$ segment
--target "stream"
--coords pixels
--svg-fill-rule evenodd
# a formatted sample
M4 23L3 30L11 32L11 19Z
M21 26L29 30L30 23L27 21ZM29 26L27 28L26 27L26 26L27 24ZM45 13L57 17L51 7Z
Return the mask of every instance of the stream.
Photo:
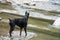
M31 9L26 8L28 7L23 7L20 5L15 4L17 3L12 2L12 6L17 10L12 10L0 9L0 12L6 12L16 14L20 15L24 15L26 10L29 12L31 17L42 18L46 19L55 20L58 18L60 17L58 16L54 16L50 15L52 16L46 15L42 14L44 13L33 12L29 10L33 10Z
M16 10L6 10L6 9L0 9L0 12L8 12L8 13L13 13L13 14L24 15L26 10L29 12L31 17L36 17L36 18L45 18L45 19L56 20L57 18L60 18L60 17L57 16L49 16L49 15L45 15L43 13L33 12L32 11L29 11L33 9L28 9L29 6L26 7L24 6L23 8L22 6L15 3L15 1L10 1L12 3L12 5ZM20 32L19 31L14 31L12 35L14 36L11 38L9 37L9 35L6 36L0 36L0 40L27 40L31 38L36 36L36 34L32 32L28 32L28 34L26 38L24 37L24 32L21 33L23 34L21 38L19 35ZM39 5L39 4L41 4L42 6L38 6L36 5L36 7L32 6L32 8L38 8L38 7L43 9L46 9L46 10L52 10L52 8L55 9L55 10L60 11L59 9L60 9L59 4L57 8L54 7L54 5L51 5L51 3L48 4L47 2L40 2L40 3L35 2ZM50 4L50 6L52 6L52 8L51 7L47 7L47 9L46 9L46 6ZM36 27L35 25L31 25L30 23L29 26L35 26ZM43 29L51 30L47 28L43 28ZM44 3L44 6L43 6ZM57 5L56 5L57 6ZM30 6L31 7L31 6ZM54 8L53 7L54 7Z

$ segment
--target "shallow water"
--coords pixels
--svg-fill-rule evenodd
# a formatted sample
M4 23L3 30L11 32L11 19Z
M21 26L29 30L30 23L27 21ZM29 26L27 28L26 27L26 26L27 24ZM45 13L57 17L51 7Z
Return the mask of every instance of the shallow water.
M16 5L18 4L13 1L10 2L12 2L12 6L17 10L9 10L1 9L0 12L7 12L15 14L24 15L26 10L31 10L26 7L25 6L23 7L20 5ZM48 9L51 10L49 9L54 10L60 10L60 6L58 5L54 5L50 2L36 2L37 6L36 4L36 7L48 10ZM54 16L50 16L42 14L44 13L33 12L29 11L30 15L30 16L38 18L43 18L52 20L56 20L58 18L60 18L60 17ZM18 1L17 0L17 2L18 2ZM38 5L39 5L39 6L38 7ZM32 6L31 5L31 7L32 7ZM48 6L48 7L47 8L47 6ZM25 8L24 9L24 7L25 7ZM35 8L35 7L34 6L34 8Z
M53 20L55 20L60 17L57 16L53 16L45 15L43 13L33 12L29 11L31 12L29 12L31 17L42 18ZM19 9L17 9L21 11L11 10L9 10L1 9L0 12L5 12L15 14L21 15L25 15L25 11L29 9L24 9L19 7ZM12 11L12 12L11 13L11 11Z
M8 36L0 36L0 40L27 40L36 36L37 36L36 33L31 32L27 32L27 36L25 38L25 32L23 30L21 37L20 37L19 33L20 35L20 31L13 31L12 36L13 37L9 37L9 34L6 35Z
M27 8L27 7L24 6L23 8L22 6L17 4L17 3L15 3L15 1L13 0L13 1L11 1L12 2L12 5L16 10L5 10L5 9L1 9L0 12L9 12L9 13L13 13L14 14L24 15L26 10L29 11L31 17L32 16L32 17L36 17L36 18L45 18L45 19L56 20L57 18L59 18L58 16L48 16L48 15L44 15L43 13L33 12L32 11L29 11L30 9ZM38 6L40 4L41 7L43 6L43 8L47 9L48 7L47 6L50 4L51 5L51 3L50 2L36 2L37 3L36 8L37 6L40 7ZM60 6L57 7L55 6L56 8L58 8L59 10ZM47 8L44 7L46 6ZM45 4L43 5L43 4ZM18 1L17 2L18 2ZM53 6L54 7L54 6ZM51 8L50 8L51 9Z
M27 25L27 26L35 28L47 30L51 30L47 27L40 27L36 25L30 24Z
M53 3L49 2L35 2L37 3L36 6L37 8L47 10L52 10L59 11L60 10L60 6L58 5L54 5ZM39 6L38 7L38 5L39 5Z
M29 24L26 26L33 27L37 28L38 26L37 25Z
M18 11L18 14L23 15L24 15L26 10L29 11L30 14L30 16L38 18L42 18L54 20L59 17L56 16L51 16L45 15L42 13L34 12L30 11L31 10L27 8L29 7L24 6L23 8L21 5L17 5L17 4L12 2L12 6ZM41 8L38 6L39 5L41 4L41 7L43 6L44 9L46 7L44 6L43 5L44 3L47 7L49 4L49 2L36 2L37 4L36 8L37 7ZM59 8L55 6L55 7L59 9ZM51 4L51 3L50 2L50 4ZM47 4L48 4L48 5L47 6ZM31 5L31 7L32 7L32 6ZM60 6L59 5L59 7L60 7ZM24 9L24 7L25 7L25 8ZM33 6L33 8L34 8L34 7ZM46 9L47 9L48 8L46 8ZM50 9L51 9L51 8L50 7Z
M19 1L15 0L10 1L13 2L17 4L21 4L22 3L20 2L25 3L29 2L27 3L32 2L36 4L36 6L25 6L28 7L35 8L39 9L50 10L60 11L60 1L58 0L51 0L44 2L46 1L37 1L33 0L35 1L31 0L30 1L28 0L25 1L21 0L23 1L17 0ZM56 6L55 4L56 2Z

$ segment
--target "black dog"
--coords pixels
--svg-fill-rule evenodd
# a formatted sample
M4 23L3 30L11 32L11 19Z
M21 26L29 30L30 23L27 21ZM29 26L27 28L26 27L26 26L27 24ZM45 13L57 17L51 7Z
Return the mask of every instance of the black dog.
M21 35L22 30L24 27L25 35L26 37L27 35L27 26L29 15L29 14L26 10L25 15L23 18L21 18L9 19L10 23L9 22L10 28L9 34L11 38L12 35L11 34L15 27L15 25L19 26L20 28L20 37Z

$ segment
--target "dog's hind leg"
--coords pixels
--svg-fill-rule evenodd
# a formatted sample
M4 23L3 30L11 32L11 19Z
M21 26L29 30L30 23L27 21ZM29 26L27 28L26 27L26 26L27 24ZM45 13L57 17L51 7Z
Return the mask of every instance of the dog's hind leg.
M21 37L22 29L24 28L20 27L20 35Z
M14 24L10 24L10 28L9 32L10 38L12 35L11 34L15 27L15 25Z

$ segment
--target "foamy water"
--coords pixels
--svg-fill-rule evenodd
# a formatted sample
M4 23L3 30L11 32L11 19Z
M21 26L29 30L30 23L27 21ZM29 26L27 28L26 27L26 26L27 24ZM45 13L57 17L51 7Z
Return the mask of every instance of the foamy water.
M53 22L52 27L59 29L60 29L60 18L56 19L54 23Z
M21 37L20 36L20 31L13 31L12 36L13 37L9 37L9 33L7 36L0 36L0 40L28 40L29 39L37 36L37 34L32 32L27 32L27 36L25 38L25 32L23 30Z
M12 5L16 10L5 10L5 9L1 9L0 12L8 12L8 13L13 13L13 14L24 15L26 10L29 10L29 9L23 8L21 6L17 5L17 3L15 1L17 1L19 3L17 0L10 1L12 2ZM45 19L56 20L57 18L60 18L56 16L48 16L48 15L45 15L43 13L38 13L38 12L31 12L31 11L29 12L31 17L32 16L32 17L36 17L36 18L45 18ZM48 8L51 9L51 8L56 10L60 8L60 6L56 6L56 5L51 5L51 3L50 2L36 2L37 4L36 7L39 7L40 8L42 7L43 9L48 9ZM40 5L38 6L38 5ZM56 9L56 8L58 8ZM25 6L24 6L25 7ZM32 7L32 6L31 6ZM48 6L48 7L47 7ZM34 8L34 7L33 7ZM50 8L49 7L50 7Z
M31 3L31 2L36 4L36 6L27 6L32 8L36 8L36 9L43 9L43 10L54 10L54 11L60 11L60 6L59 6L60 5L60 1L59 0L18 0L18 1L17 0L11 0L11 2L16 3L16 4L27 3L28 2L28 3ZM54 4L57 3L57 5ZM10 1L10 0L9 0Z

